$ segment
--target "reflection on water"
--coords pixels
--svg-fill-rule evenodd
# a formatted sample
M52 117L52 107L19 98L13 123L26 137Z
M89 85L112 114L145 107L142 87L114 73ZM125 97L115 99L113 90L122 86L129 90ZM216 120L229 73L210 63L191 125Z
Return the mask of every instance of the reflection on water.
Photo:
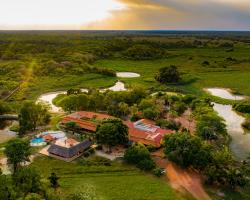
M230 91L230 90L219 88L207 88L206 90L214 96L215 96L226 99L233 100L242 100L246 98L244 96L236 95L232 94Z
M117 77L126 78L133 78L140 77L140 74L131 72L117 72L116 75Z
M51 107L50 111L55 113L60 111L60 108L54 105L52 102L55 97L60 94L66 94L66 91L59 91L61 92L57 92L47 93L42 95L38 98L38 102L43 102L47 104ZM107 90L116 91L124 91L126 90L125 86L123 82L118 81L118 82L115 83L115 85L109 88L101 90L101 92L103 92ZM82 92L88 92L88 90L86 89L81 89Z
M250 151L250 134L244 134L244 131L241 125L244 122L245 118L239 115L234 111L233 110L231 105L225 105L214 103L214 110L218 112L219 116L221 116L225 121L229 135L231 136L232 140L230 144L230 148L234 156L239 159L244 159L249 155Z

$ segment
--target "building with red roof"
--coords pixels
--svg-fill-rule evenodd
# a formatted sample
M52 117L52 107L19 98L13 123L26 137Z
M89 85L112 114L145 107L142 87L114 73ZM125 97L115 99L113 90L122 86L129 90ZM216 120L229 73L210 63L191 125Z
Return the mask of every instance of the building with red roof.
M70 122L75 122L78 126L84 130L91 132L95 132L97 127L97 122L102 120L115 118L111 116L110 115L98 113L92 112L83 111L79 111L66 116L62 119L61 124L64 125Z
M167 129L163 129L158 126L156 126L154 121L149 120L145 119L142 119L136 122L127 121L124 123L128 126L129 130L129 137L130 141L137 142L139 142L146 145L151 145L155 147L160 147L161 145L162 140L164 136L170 134L174 133L174 131L172 130Z
M174 133L174 131L172 130L167 129L163 129L158 126L155 125L155 122L147 119L141 119L141 120L134 122L128 121L124 121L124 125L125 124L128 126L129 130L129 137L130 141L135 142L139 142L146 145L151 145L155 147L160 147L163 137L166 135ZM96 132L98 121L101 121L107 119L111 119L115 117L105 114L97 113L93 112L79 111L81 112L76 112L66 116L62 119L61 124L64 125L70 122L74 122L83 130L90 132Z

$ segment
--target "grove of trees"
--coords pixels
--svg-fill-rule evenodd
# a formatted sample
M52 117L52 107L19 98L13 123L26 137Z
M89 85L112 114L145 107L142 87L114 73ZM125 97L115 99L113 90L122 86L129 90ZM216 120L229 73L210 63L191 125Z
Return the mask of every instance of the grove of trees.
M21 135L25 134L28 131L32 130L34 131L37 127L39 125L46 125L50 120L50 115L48 111L48 107L45 105L38 103L39 104L29 101L27 101L23 103L19 113L19 127L20 125L19 134Z

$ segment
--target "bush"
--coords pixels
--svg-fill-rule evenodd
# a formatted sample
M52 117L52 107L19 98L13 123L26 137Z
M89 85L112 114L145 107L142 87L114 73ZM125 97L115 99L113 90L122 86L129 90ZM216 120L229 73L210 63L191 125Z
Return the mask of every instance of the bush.
M142 160L137 163L137 167L142 170L147 171L149 171L155 168L155 164L153 160L151 159L145 159L143 160Z
M248 102L242 102L234 105L234 109L239 112L244 113L250 114L250 102L246 101Z
M134 164L139 168L143 170L152 170L155 166L155 164L153 160L151 159L150 154L148 150L143 144L136 143L127 149L124 155L124 160L129 163L132 164Z
M250 119L246 119L244 123L242 125L245 129L250 130Z
M164 174L164 170L160 168L155 168L153 171L154 175L158 177L160 177Z

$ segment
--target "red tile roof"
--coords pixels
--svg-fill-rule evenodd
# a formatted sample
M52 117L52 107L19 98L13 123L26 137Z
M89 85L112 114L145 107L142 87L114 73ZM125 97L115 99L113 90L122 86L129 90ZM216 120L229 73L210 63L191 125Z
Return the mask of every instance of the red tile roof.
M173 133L175 131L164 129L162 129L154 125L153 126L154 122L149 120L144 119L137 122L138 123L149 126L151 128L148 130L153 130L153 132L140 129L135 125L136 122L134 123L130 121L126 121L125 123L129 128L129 136L130 140L136 142L140 142L146 145L152 145L156 147L160 147L161 146L161 142L164 136L165 135Z
M76 112L69 115L67 116L75 119L80 119L84 118L91 119L97 119L102 120L106 119L115 118L109 115L100 113L92 112L82 111L78 111L80 112Z
M95 132L97 127L96 123L88 120L94 119L96 119L101 120L115 118L111 116L110 115L98 113L93 112L79 111L81 112L76 112L66 116L62 119L61 123L64 124L71 122L75 122L76 123L82 128L89 131ZM85 120L86 118L87 120Z

